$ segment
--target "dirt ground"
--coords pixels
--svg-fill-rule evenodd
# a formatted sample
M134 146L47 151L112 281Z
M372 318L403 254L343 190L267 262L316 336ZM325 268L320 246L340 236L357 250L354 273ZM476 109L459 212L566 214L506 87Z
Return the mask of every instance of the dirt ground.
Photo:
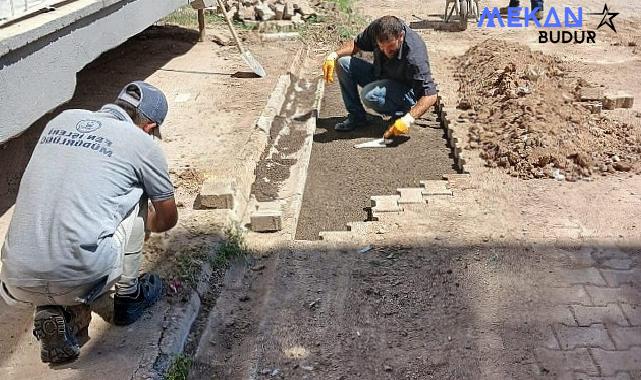
M355 149L353 145L382 137L389 123L377 116L371 115L371 126L347 133L334 132L334 125L346 117L346 111L343 104L338 85L327 87L318 120L301 212L295 239L308 240L317 240L319 232L345 230L348 222L368 220L368 210L371 206L370 195L396 194L397 188L417 187L421 180L441 178L443 174L455 172L442 128L426 128L415 126L409 138L400 139L395 145L384 149Z
M479 30L471 25L465 33L442 30L443 1L363 0L356 7L369 18L394 13L412 23L427 43L433 69L450 118L458 135L480 139L463 141L470 179L453 183L454 196L435 199L377 222L386 232L345 233L343 242L285 242L274 240L271 249L256 250L256 263L233 267L224 282L215 283L220 295L211 311L202 321L202 336L192 336L194 364L189 378L400 379L641 379L641 236L638 221L641 216L641 178L632 171L611 173L603 160L621 141L613 138L603 150L587 143L577 145L606 166L606 177L589 165L590 178L572 182L544 178L527 180L510 175L510 167L488 167L482 146L511 150L511 140L487 139L487 132L510 130L497 119L480 119L486 110L496 109L496 99L479 97L477 82L460 87L461 56L478 45L519 52L527 47L540 52L574 78L615 91L623 90L641 99L639 48L628 43L641 43L640 4L620 0L607 3L616 13L617 34L601 28L597 45L538 45L534 30ZM154 33L128 49L156 43L155 52L169 55L148 73L150 82L170 90L170 119L164 143L182 204L180 227L165 236L156 236L146 249L148 261L169 272L179 267L178 257L189 258L194 251L212 248L220 236L220 213L192 210L195 185L202 177L233 175L241 163L250 128L274 84L273 79L249 80L230 76L245 69L231 47L176 41L154 40ZM73 366L51 370L37 362L37 345L29 335L28 315L0 309L0 317L16 321L1 333L0 369L15 378L85 378L90 374L104 378L125 378L156 354L170 306L164 302L136 331L113 328L100 320L91 332L92 342ZM296 44L251 46L270 72L285 72ZM129 72L121 63L139 61L127 50L108 55L110 64L90 75L88 84L107 83ZM347 178L358 178L357 168L341 164L351 175L336 170L325 180L329 195L338 192ZM604 4L596 0L547 0L545 6L582 5L591 12L600 12ZM636 128L630 121L641 108L637 101L631 111L603 111L607 119ZM469 96L478 121L484 121L484 133L471 127L471 113L455 108L463 96ZM536 97L551 118L557 118L558 95ZM528 61L527 55L510 54L518 68ZM528 159L520 174L540 168ZM272 241L269 234L249 236L261 243ZM636 166L633 151L618 158ZM122 344L131 333L136 337L136 345ZM338 98L329 88L325 106ZM325 164L312 157L311 172ZM589 16L589 28L596 28L598 16ZM556 128L536 129L544 138ZM440 153L442 135L432 132ZM86 99L93 87L87 86L78 99ZM504 1L490 0L483 5L504 6ZM0 234L11 209L0 218ZM505 57L495 57L486 67L502 62ZM125 357L141 357L140 362L129 364ZM336 197L327 196L323 201L334 205ZM135 374L143 378L158 375L147 372ZM563 152L560 158L577 161ZM338 145L357 141L330 141ZM309 186L320 178L309 177Z

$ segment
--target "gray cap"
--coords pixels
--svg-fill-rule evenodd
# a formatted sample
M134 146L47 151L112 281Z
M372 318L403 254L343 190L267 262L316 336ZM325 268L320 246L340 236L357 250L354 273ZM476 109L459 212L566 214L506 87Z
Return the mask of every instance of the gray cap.
M134 81L123 88L118 96L118 99L126 102L137 108L143 115L153 122L158 126L153 130L153 134L158 138L162 138L159 128L163 123L168 111L168 104L165 96L163 92L157 88L143 81Z

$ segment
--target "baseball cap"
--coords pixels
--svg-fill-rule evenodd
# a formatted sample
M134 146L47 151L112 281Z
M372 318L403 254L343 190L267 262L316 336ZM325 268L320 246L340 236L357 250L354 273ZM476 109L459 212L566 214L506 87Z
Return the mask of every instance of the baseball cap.
M118 99L128 103L135 107L148 119L157 124L157 127L153 129L153 135L161 139L160 127L164 121L168 111L168 104L165 96L163 92L157 88L143 81L134 81L123 88L118 96Z

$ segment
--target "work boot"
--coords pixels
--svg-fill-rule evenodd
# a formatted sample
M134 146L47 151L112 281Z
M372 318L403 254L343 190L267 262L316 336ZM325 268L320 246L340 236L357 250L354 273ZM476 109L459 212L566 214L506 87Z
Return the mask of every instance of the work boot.
M157 275L153 274L144 274L139 277L137 291L129 295L120 295L116 293L114 297L114 324L123 326L131 324L141 317L145 309L153 305L161 298L162 294L163 286L161 278Z
M70 317L61 306L38 306L34 318L34 325L33 334L41 343L41 360L45 363L61 363L76 359L79 356L80 348L69 324Z
M88 332L88 328L91 321L91 309L90 305L80 304L79 305L69 306L65 308L70 318L68 324L79 345L81 346L89 340Z
M367 126L367 120L365 119L359 120L355 119L351 116L348 116L346 119L340 122L335 125L334 129L339 132L347 132L352 131L357 128Z

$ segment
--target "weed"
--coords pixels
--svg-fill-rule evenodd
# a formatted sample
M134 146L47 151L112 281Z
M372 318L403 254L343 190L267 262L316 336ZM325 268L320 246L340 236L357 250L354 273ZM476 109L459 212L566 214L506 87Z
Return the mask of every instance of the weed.
M224 268L229 262L232 259L245 256L248 252L242 231L236 226L226 228L225 233L225 238L220 245L216 256L210 259L210 263L214 269Z
M189 357L184 354L179 354L174 357L171 365L167 371L165 378L167 380L187 380L188 375L191 367L193 363L193 358Z

